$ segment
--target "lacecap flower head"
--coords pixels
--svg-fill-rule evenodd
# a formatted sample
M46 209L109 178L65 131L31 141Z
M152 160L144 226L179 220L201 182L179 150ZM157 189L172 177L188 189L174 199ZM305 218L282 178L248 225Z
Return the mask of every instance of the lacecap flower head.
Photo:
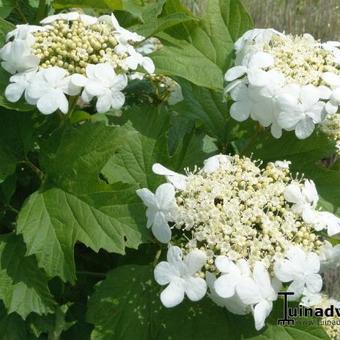
M266 128L270 126L272 135L276 138L281 138L282 130L295 131L297 138L304 139L311 135L317 125L323 122L327 115L337 112L340 101L340 50L335 42L321 43L308 34L301 36L287 35L272 29L255 29L247 32L235 43L235 66L228 70L224 77L227 83L225 92L230 95L234 102L231 107L230 114L235 120L242 121L246 120L250 117Z
M171 307L180 303L186 295L191 301L196 301L204 296L206 292L215 303L226 308L231 312L242 315L253 312L256 329L262 329L281 288L294 292L294 300L318 302L323 283L322 270L324 262L329 267L335 267L340 261L336 259L337 249L325 241L324 235L335 237L340 236L340 219L332 214L318 209L319 197L314 182L303 178L294 178L289 169L290 161L279 161L263 166L262 162L239 156L217 155L206 160L202 168L180 174L166 168L160 164L153 164L153 170L156 174L164 176L168 183L161 184L154 194L146 188L137 190L137 193L147 207L147 227L151 227L154 235L160 242L168 244L168 260L157 265L155 269L155 279L160 285L169 284L160 297L165 307Z
M74 12L49 16L41 22L41 26L19 25L7 35L7 42L0 51L1 66L11 74L10 83L6 89L5 96L10 102L16 102L24 95L27 102L32 105L36 105L39 111L45 114L50 114L59 109L62 113L67 113L69 108L68 96L81 96L82 103L90 103L95 97L97 112L104 112L120 109L124 105L125 99L123 92L128 83L128 76L132 76L138 69L149 74L154 72L155 68L152 59L145 55L157 48L157 40L153 39L147 40L142 36L121 27L113 14L99 17L95 17Z

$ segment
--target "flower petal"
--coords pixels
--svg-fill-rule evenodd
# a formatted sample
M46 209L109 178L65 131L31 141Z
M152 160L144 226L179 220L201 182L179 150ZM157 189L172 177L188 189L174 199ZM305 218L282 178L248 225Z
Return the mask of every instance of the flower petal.
M116 110L121 109L125 102L125 96L122 92L116 91L111 91L111 105L112 109Z
M237 275L231 274L223 274L225 275L221 275L219 278L218 277L214 283L214 288L216 292L220 297L225 298L229 298L235 295L235 288L239 277Z
M111 108L111 103L112 99L109 93L106 93L106 94L99 96L97 100L96 107L98 113L104 113L108 112Z
M321 275L317 274L311 274L307 276L306 277L306 286L308 290L312 293L318 293L320 292L322 288L323 282Z
M225 75L225 80L229 82L233 81L236 79L241 77L246 74L247 70L248 69L244 66L234 66L227 71Z
M274 63L274 59L272 55L268 53L264 52L257 52L251 57L248 65L249 69L256 68L267 68L273 65Z
M179 277L180 274L176 268L169 263L165 261L161 261L163 262L158 263L154 270L154 275L155 279L158 284L163 285L170 283L175 277Z
M234 262L230 260L227 256L221 255L215 259L215 264L218 270L223 273L238 273L240 272L239 269Z
M190 278L185 279L185 292L188 297L191 301L198 301L202 299L205 295L207 291L207 284L205 280L201 278L195 277L188 277Z
M186 255L184 259L184 263L186 264L188 273L192 275L199 271L207 261L207 257L205 253L200 250L196 249L191 251L188 255Z
M297 138L300 139L305 139L310 136L313 132L315 127L313 120L310 118L306 117L305 119L300 120L297 124L295 128L295 133Z
M258 287L253 279L249 277L246 277L241 280L237 283L236 290L238 295L243 303L247 305L252 305L257 303L261 301L262 299L261 295L260 295Z
M21 97L23 94L25 90L25 85L23 85L19 83L12 83L8 85L5 90L5 96L7 100L13 103L18 101Z
M156 190L155 195L157 203L158 201L158 206L162 209L167 210L172 207L175 202L175 190L173 185L169 183L164 183L159 186Z
M160 296L161 301L164 306L168 308L174 307L182 302L184 298L184 294L185 290L184 286L185 282L181 279L173 279L165 290L163 290Z
M148 189L146 188L142 188L144 189L140 189L136 190L137 195L142 199L144 204L149 207L156 207L156 203L154 194Z
M246 100L242 101L240 101L233 103L230 109L230 114L232 118L236 120L241 122L247 120L249 117L251 109L251 102Z
M52 113L58 110L60 105L59 98L56 97L55 92L56 91L49 91L41 97L39 99L37 102L37 107L40 112L47 115Z
M284 196L287 201L291 203L299 204L299 203L303 202L303 196L300 188L298 184L292 183L287 186L284 191Z
M155 214L154 223L152 229L153 234L158 241L162 243L168 243L171 239L171 230L168 224L167 220L162 212L158 212Z
M262 300L255 306L254 311L255 328L259 331L261 329L265 326L265 321L266 319L269 315L272 310L273 304L274 303L264 300Z

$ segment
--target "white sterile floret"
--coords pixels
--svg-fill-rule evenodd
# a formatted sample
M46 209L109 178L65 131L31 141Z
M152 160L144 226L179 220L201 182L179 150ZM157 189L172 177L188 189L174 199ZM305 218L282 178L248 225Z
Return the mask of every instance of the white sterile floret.
M225 75L225 80L229 82L241 77L247 75L254 73L261 73L261 69L267 68L273 65L274 61L273 57L270 54L262 52L257 52L249 56L249 60L245 60L241 65L235 66L229 69Z
M321 302L322 298L322 294L320 293L314 293L309 290L305 288L303 291L302 296L300 303L300 305L302 305L306 307L312 307L317 305Z
M135 70L140 66L144 68L149 74L154 73L155 69L155 66L151 58L143 56L141 53L136 52L136 50L131 46L127 48L127 53L128 51L129 55L124 61L124 64L128 69Z
M305 222L311 224L318 231L325 229L327 229L328 235L333 237L340 235L340 218L329 212L319 211L315 210L319 198L314 182L306 179L303 186L296 182L289 185L285 190L284 194L287 201L293 204L292 208L301 215Z
M8 73L14 74L17 72L24 72L28 70L34 70L38 67L40 60L37 56L33 55L30 51L30 47L26 41L19 39L12 42L7 43L0 51L0 57L3 61L2 60L1 65Z
M73 96L79 94L80 88L73 85L70 81L70 77L64 69L57 67L50 68L39 71L29 86L27 90L26 98L28 98L30 103L36 103L37 107L42 114L50 114L58 110L58 109L65 114L68 112L69 105L66 94Z
M184 190L186 186L187 177L184 175L175 172L169 169L158 163L155 163L152 167L152 171L156 174L158 175L165 176L168 181L173 184L175 188L180 190Z
M286 253L284 259L278 259L274 265L274 272L278 279L283 282L291 282L287 290L294 293L293 299L299 299L306 289L311 293L320 293L322 286L322 278L320 274L320 258L315 252L306 252L302 249L298 247L291 247Z
M311 223L315 224L314 225L314 228L319 231L326 229L328 234L328 236L338 238L340 237L340 218L339 218L333 214L328 212L315 211L311 216Z
M291 161L275 161L274 164L277 167L283 169L289 169L289 167L291 163Z
M235 44L236 55L235 66L227 71L225 79L228 83L225 89L226 96L229 92L234 102L230 109L230 114L235 120L244 121L250 117L264 127L271 127L271 133L276 138L280 138L282 134L282 129L289 131L294 130L296 135L299 139L305 139L312 134L316 125L322 123L328 114L336 112L340 103L340 70L337 62L339 55L339 49L331 44L322 44L307 33L301 36L286 35L270 29L265 30L255 29L245 33Z
M231 165L231 157L226 155L218 154L220 155L216 155L209 158L204 161L204 165L202 169L203 172L209 173L213 172L220 168L220 167L227 168Z
M238 288L238 294L243 303L247 304L252 306L252 310L254 317L255 323L255 327L258 331L264 327L266 319L270 313L273 307L273 303L277 298L277 293L272 285L270 277L268 272L264 264L260 262L256 262L254 268L252 277L247 277L240 281Z
M10 77L10 84L6 87L5 92L5 96L8 101L13 102L17 102L22 96L25 92L25 98L28 103L31 100L27 97L26 92L27 88L30 86L31 82L35 77L36 75L36 71L26 71L26 72L14 74L14 75Z
M84 101L89 103L94 97L97 97L96 110L101 113L109 111L110 109L119 110L124 104L125 100L125 96L121 91L126 87L128 82L126 74L116 74L113 68L110 64L98 64L96 65L88 65L86 69L86 77L82 75L72 75L72 83L77 86L83 87L82 98Z
M235 295L238 286L241 281L245 278L250 276L250 270L247 262L243 259L238 260L236 264L225 256L218 256L215 261L216 268L220 271L222 275L215 281L214 286L216 292L220 297L225 298L229 298Z
M179 304L183 301L185 295L192 301L197 301L203 298L207 290L207 285L205 280L195 275L197 274L206 262L206 256L204 252L199 250L195 250L183 257L181 249L175 246L170 246L167 255L167 261L162 261L155 267L154 274L156 282L161 285L168 285L166 289L162 291L160 298L163 305L168 308L173 307Z
M302 216L305 222L309 223L313 222L311 217L319 199L319 198L314 182L310 180L305 180L303 187L299 182L294 182L288 185L285 189L284 194L285 198L288 202L293 203L292 209L298 213Z
M323 118L323 111L326 103L319 101L319 91L314 85L305 85L307 86L297 87L293 94L284 95L279 99L279 103L281 111L278 116L278 124L283 128L287 130L295 130L296 136L300 139L304 139L310 136L313 132L316 124L320 123Z
M215 287L216 275L212 273L208 272L206 274L206 280L209 290L208 294L209 298L219 306L224 307L233 314L242 315L248 314L250 311L250 307L242 302L238 295L236 294L229 298L223 298L216 292Z
M111 22L116 32L117 32L118 36L119 45L123 45L124 47L128 48L132 41L133 42L140 42L146 39L142 36L134 32L132 32L120 26L118 21L114 15L112 13L111 18Z
M337 74L330 72L326 72L322 74L322 78L326 84L330 86L331 91L330 89L329 100L325 107L326 111L330 114L334 114L338 111L338 107L340 103L340 76Z
M142 199L144 203L147 207L146 216L147 214L147 228L152 228L153 235L157 238L156 239L163 243L168 243L171 238L171 230L168 224L168 222L173 220L173 214L176 209L175 192L173 185L169 183L166 183L159 186L154 194L149 190L145 188L143 189L138 189L136 192L138 196Z

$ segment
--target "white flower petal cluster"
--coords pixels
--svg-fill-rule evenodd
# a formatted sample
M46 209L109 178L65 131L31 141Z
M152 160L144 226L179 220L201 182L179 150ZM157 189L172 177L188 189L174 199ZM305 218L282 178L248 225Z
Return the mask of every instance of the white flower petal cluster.
M76 12L69 12L50 16L41 21L41 26L19 25L7 35L7 43L1 48L0 53L1 66L12 75L5 93L6 98L11 102L17 102L23 95L28 104L35 105L42 114L50 114L58 110L66 114L69 110L69 96L81 96L82 104L88 104L95 98L97 111L103 113L113 110L120 110L125 102L125 97L122 91L127 87L130 74L134 73L137 69L151 74L156 70L151 58L145 55L160 47L158 40L151 38L147 39L135 33L122 28L113 14L110 16L94 17Z
M192 301L197 301L203 298L207 290L207 284L205 280L194 275L200 271L206 261L206 256L204 252L199 250L194 250L186 255L183 260L181 248L174 246L170 246L167 255L167 261L162 261L155 267L154 274L156 282L162 285L168 285L166 289L161 294L161 301L165 307L174 307L183 301L185 295Z
M309 293L320 293L322 286L322 278L320 274L320 259L317 253L311 252L306 252L302 249L298 247L291 247L286 253L284 259L279 259L275 262L274 271L277 278L282 282L291 282L287 290L294 293L291 299L299 299L303 294L305 295Z
M239 284L237 292L242 302L248 305L251 305L254 317L255 323L255 327L258 331L264 327L266 318L267 318L272 310L273 306L273 301L277 300L277 292L274 288L271 281L270 276L265 266L260 262L255 262L254 269L251 277L244 278Z
M314 226L314 229L318 231L326 229L329 236L334 237L340 236L340 218L328 212L321 211L315 210L319 197L315 185L312 181L306 180L302 186L299 182L293 182L285 189L284 194L285 198L288 202L293 203L292 209L296 212L301 215L304 221L309 224Z
M159 186L154 195L150 190L146 188L142 189L138 189L136 192L138 196L142 199L144 203L147 207L146 216L147 214L147 226L148 228L152 227L152 231L157 240L163 243L168 243L171 239L171 231L168 222L173 219L174 212L176 209L175 190L172 184L166 183Z
M255 29L247 32L235 43L236 55L235 66L227 71L225 79L228 83L224 92L229 93L234 102L230 109L230 114L235 120L242 121L246 120L250 117L266 128L270 126L272 135L276 138L281 138L282 130L293 131L299 139L305 139L313 133L315 126L323 122L328 114L337 112L340 101L340 51L334 42L322 44L310 35L296 36L286 35L271 29Z
M154 195L147 188L136 190L147 207L146 215L148 220L147 226L161 230L153 233L161 242L169 243L168 261L159 263L155 270L155 279L160 284L169 286L161 293L161 301L168 308L180 303L186 294L192 302L201 299L205 293L218 305L235 314L244 315L252 312L257 330L263 328L281 289L286 289L295 293L294 299L306 306L313 306L319 303L322 295L323 277L328 270L340 267L338 246L332 246L320 232L325 228L331 236L338 227L338 218L329 212L321 211L316 209L319 198L315 185L312 180L292 178L289 161L278 161L262 166L262 162L252 160L246 157L223 155L216 155L205 160L202 168L197 168L191 173L187 168L184 174L177 173L157 163L151 168L155 174L164 176L168 183L161 184ZM167 236L159 239L159 233ZM166 194L161 192L166 188Z

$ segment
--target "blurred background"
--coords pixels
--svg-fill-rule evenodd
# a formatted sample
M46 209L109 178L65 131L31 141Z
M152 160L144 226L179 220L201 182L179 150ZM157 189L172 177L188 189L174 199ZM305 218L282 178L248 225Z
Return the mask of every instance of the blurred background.
M271 27L287 33L301 34L302 33L310 33L315 37L324 40L340 40L340 0L241 0L252 16L256 27L261 28L266 28ZM199 14L204 7L208 0L183 0L195 13Z

